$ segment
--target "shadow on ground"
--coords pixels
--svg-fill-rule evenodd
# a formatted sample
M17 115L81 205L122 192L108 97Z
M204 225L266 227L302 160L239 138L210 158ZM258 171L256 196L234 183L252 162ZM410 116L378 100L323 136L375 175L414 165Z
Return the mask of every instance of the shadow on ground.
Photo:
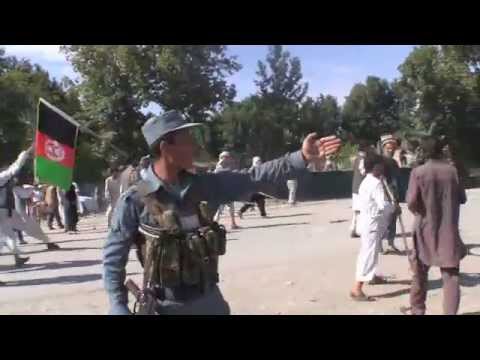
M298 214L287 215L269 216L267 216L267 219L286 218L294 217L305 216L309 216L313 214L311 213L296 213Z
M7 287L28 286L37 285L60 284L70 284L83 283L87 282L100 280L102 278L102 274L86 274L84 275L60 276L56 277L35 279L23 280L7 282L1 287Z
M92 250L101 250L104 248L100 247L63 247L58 250L53 250L56 251L64 252L71 251ZM39 249L41 250L29 251L22 251L22 255L28 255L42 253L47 252L51 252L51 250L43 249Z
M337 220L333 220L329 221L330 224L343 223L350 221L346 219L339 219Z
M23 280L4 282L6 283L0 287L8 287L29 286L38 285L61 284L75 284L88 282L92 281L96 281L102 279L102 274L85 274L83 275L61 276L56 277L35 279ZM127 273L127 276L138 275L141 273L135 272L133 273Z
M480 253L478 254L472 252L471 250L475 249L480 248L480 244L467 244L465 245L467 250L467 255L472 256L480 256Z
M292 223L276 224L263 225L255 226L243 226L239 229L242 230L252 229L267 228L280 227L285 226L289 226L302 225L311 224L308 222L300 222L296 223ZM231 231L231 233L237 232L235 231Z
M68 240L52 241L59 244L64 243L76 242L87 241L96 241L104 239L106 239L106 236L103 236L99 237L83 239L76 239Z
M465 287L474 287L480 284L480 273L460 273L460 286ZM406 289L401 289L391 292L379 295L374 295L375 298L392 298L404 295L409 294L411 288L404 288ZM433 290L442 288L443 284L442 279L436 279L428 282L428 290ZM389 281L389 283L383 286L385 286L398 284L411 285L411 280L404 280L400 281Z
M102 260L73 260L75 261L52 262L40 264L32 264L28 263L19 268L14 269L14 270L2 272L5 273L22 273L31 271L52 270L56 270L68 268L72 268L93 266L102 264ZM0 269L4 268L0 265Z

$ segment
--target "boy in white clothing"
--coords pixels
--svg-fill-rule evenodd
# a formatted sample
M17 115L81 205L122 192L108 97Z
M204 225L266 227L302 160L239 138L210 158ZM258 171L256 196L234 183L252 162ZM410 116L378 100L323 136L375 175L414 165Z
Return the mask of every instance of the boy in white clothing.
M362 289L365 282L369 282L371 285L386 283L385 279L376 275L381 240L387 229L388 223L394 211L394 207L387 200L382 182L384 170L383 158L375 154L371 154L366 157L365 162L365 170L367 174L365 178L362 182L359 189L359 204L361 208L359 221L361 237L361 246L357 261L356 272L356 281L354 286L350 293L350 297L356 301L372 301L373 299L365 295Z

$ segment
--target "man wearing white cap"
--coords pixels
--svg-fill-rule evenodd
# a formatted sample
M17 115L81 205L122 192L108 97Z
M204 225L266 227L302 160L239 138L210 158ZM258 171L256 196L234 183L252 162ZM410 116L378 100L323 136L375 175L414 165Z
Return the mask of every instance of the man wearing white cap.
M223 151L219 156L219 160L216 167L214 173L217 173L227 171L233 171L233 160L231 154L227 151ZM222 214L225 207L228 207L230 219L231 228L232 230L241 228L236 224L235 215L234 202L230 202L225 204L221 204L214 218L215 221L218 222Z
M398 179L399 167L397 161L393 158L398 144L397 140L392 134L387 134L382 136L381 137L381 143L383 151L385 166L385 178L387 185L393 193L395 199L398 199L398 184L397 177ZM383 252L383 243L381 249L384 254L393 253L397 253L400 251L395 246L394 242L396 234L396 225L398 214L400 207L396 206L397 211L392 214L386 234L386 239L388 243L387 249Z

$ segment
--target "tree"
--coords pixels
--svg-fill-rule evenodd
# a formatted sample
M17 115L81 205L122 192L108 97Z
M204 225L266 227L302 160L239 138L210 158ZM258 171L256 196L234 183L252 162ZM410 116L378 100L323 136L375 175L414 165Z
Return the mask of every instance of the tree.
M470 121L469 107L476 102L474 91L475 84L468 65L445 52L438 46L422 46L414 49L399 69L402 75L398 85L404 95L401 101L408 101L406 108L410 113L417 129L427 130L434 124L437 133L447 134L457 138Z
M443 52L448 56L457 58L454 60L466 63L475 73L480 74L480 45L443 45L442 48Z
M165 110L175 109L183 112L190 120L202 122L206 119L208 111L217 110L234 98L235 86L227 84L226 77L240 68L233 57L226 56L226 46L208 45L152 45L118 46L79 46L68 46L63 48L74 67L82 76L83 80L79 87L87 117L93 120L92 125L105 135L104 145L100 151L108 155L111 161L117 160L114 152L108 149L107 144L112 143L130 154L134 160L147 153L147 149L141 135L140 128L147 118L141 111L153 102Z
M32 64L27 60L19 60L14 57L6 57L4 51L0 48L0 149L0 163L4 164L13 161L20 151L27 147L32 143L36 120L36 107L39 97L43 98L68 112L79 106L78 100L68 95L57 81L50 79L49 74L38 65Z
M324 95L322 94L316 99L309 97L304 101L301 108L300 123L300 136L303 137L312 132L316 132L321 136L326 136L335 133L339 128L341 124L341 111L338 105L336 98L330 95Z
M345 102L342 112L342 128L353 133L354 136L364 138L373 141L377 141L381 135L387 132L394 132L400 128L398 113L398 100L391 86L388 81L372 76L368 76L365 84L355 84Z
M259 60L257 73L258 79L254 81L258 88L257 95L253 99L257 107L256 117L262 126L255 126L258 130L257 135L262 137L261 149L258 150L264 158L269 159L276 157L285 151L298 147L301 139L300 120L300 107L308 89L308 84L302 82L301 64L299 58L293 57L279 45L270 46L265 63Z
M264 141L258 141L268 129L268 125L264 117L261 116L261 111L259 107L259 98L255 95L247 98L240 102L234 103L226 107L222 113L218 117L216 121L220 125L219 130L221 131L223 139L223 149L227 149L244 156L248 158L255 156L260 156L264 158L267 156L267 149L264 145Z
M260 97L267 98L273 101L283 102L287 100L297 104L301 103L308 90L308 84L301 82L303 76L301 70L301 63L298 57L292 57L288 51L284 51L281 45L269 46L269 51L266 60L266 64L258 60L258 66L257 75L260 78L254 82L258 88Z

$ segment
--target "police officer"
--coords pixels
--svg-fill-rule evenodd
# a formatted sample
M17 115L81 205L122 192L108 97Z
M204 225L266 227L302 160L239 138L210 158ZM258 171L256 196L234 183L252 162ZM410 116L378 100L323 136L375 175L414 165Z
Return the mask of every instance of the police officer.
M151 151L152 161L145 178L125 192L119 199L103 254L104 280L110 303L110 314L124 315L129 314L127 290L125 286L126 266L131 246L136 243L144 270L144 284L155 291L157 314L228 314L230 310L218 287L218 257L226 251L219 246L211 246L210 242L225 245L225 233L219 225L210 220L220 204L245 200L254 193L262 189L264 183L284 183L289 176L294 176L305 170L308 161L334 153L340 148L340 140L333 136L321 139L314 134L307 135L301 150L261 165L253 171L223 172L215 174L209 173L195 175L186 170L193 168L193 160L197 146L190 131L201 124L187 122L178 111L169 111L160 116L149 119L141 129ZM206 202L209 216L199 211Z

